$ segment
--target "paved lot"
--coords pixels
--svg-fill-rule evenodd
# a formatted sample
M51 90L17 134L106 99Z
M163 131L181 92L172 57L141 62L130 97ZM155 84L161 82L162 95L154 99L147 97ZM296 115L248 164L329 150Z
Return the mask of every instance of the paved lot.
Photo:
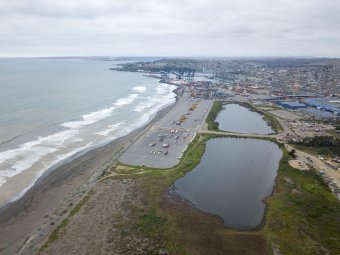
M184 96L179 99L173 109L151 127L149 131L133 144L119 159L121 163L137 166L144 166L156 168L171 168L178 164L184 151L192 140L197 132L201 130L205 122L206 117L211 109L212 101L208 100L195 101L191 100ZM186 118L180 126L176 124L182 115L186 115ZM189 111L189 109L195 102L197 106L194 111Z

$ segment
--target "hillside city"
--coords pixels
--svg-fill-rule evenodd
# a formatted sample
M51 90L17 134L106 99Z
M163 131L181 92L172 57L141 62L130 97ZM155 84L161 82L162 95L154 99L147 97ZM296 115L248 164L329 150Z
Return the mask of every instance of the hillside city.
M246 59L238 58L236 59L164 59L147 62L137 62L127 63L111 69L121 71L140 72L147 76L157 78L162 82L177 85L184 86L192 99L207 99L228 102L243 102L248 103L257 111L269 118L274 118L284 130L276 138L283 143L291 143L299 145L316 146L327 146L340 147L340 60L335 59L289 58L253 58ZM318 156L320 160L333 170L340 170L340 156L338 152L330 152L326 150L320 151ZM299 162L301 168L307 168L311 166L309 159ZM339 188L335 186L335 190L339 193ZM324 174L323 168L319 171ZM332 182L332 178L327 181Z

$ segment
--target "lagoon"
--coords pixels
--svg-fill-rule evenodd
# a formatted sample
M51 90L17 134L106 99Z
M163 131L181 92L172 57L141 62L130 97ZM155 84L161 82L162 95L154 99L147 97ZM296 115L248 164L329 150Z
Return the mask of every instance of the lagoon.
M238 229L253 229L261 224L265 209L264 199L271 195L274 185L280 160L282 156L282 152L276 144L265 140L238 138L215 138L208 141L206 145L206 150L198 166L174 183L176 193L187 200L196 207L202 211L218 215L222 218L226 227Z
M235 132L240 133L263 134L270 134L275 132L271 128L263 118L261 114L251 111L245 107L237 104L228 104L223 107L223 109L217 116L216 120L219 124L219 129L223 131Z

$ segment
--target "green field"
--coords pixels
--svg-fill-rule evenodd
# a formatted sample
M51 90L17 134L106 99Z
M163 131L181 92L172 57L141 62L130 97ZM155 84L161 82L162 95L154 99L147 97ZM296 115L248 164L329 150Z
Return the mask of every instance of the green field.
M287 151L282 147L284 155L280 163L275 188L271 197L266 199L267 208L264 221L259 229L252 231L239 231L225 228L221 219L217 216L202 212L181 201L174 199L168 195L168 189L174 182L196 166L200 161L205 149L206 141L215 137L221 137L214 135L197 135L185 153L183 159L177 167L166 170L153 169L120 165L115 165L110 169L120 175L112 176L108 172L105 178L120 179L132 179L136 181L134 192L142 197L142 205L129 205L129 219L118 212L114 220L118 222L116 226L120 233L121 245L126 246L126 252L132 252L139 248L133 246L129 240L137 236L151 243L140 254L159 254L160 250L167 251L172 254L272 254L273 247L279 247L281 254L338 254L340 250L340 204L324 184L318 175L313 172L302 172L289 166L288 162L289 158ZM76 217L79 209L89 198L90 194L80 203L51 235L44 247L58 238L62 233L61 229L67 228L70 217Z
M215 121L218 114L222 109L223 105L224 104L220 101L214 101L213 105L207 117L206 122L208 126L208 130L220 131L219 130L219 123Z
M267 212L263 232L267 240L280 246L280 250L282 254L338 254L340 250L340 204L321 179L319 175L312 171L304 172L299 171L291 167L288 163L289 157L287 152L283 149L284 155L280 163L278 175L273 196L267 199Z
M157 254L159 249L169 250L171 254L271 254L273 245L279 247L282 254L327 254L328 251L336 255L340 248L340 205L333 195L323 183L319 176L312 172L304 172L291 168L288 163L289 157L286 151L282 148L284 155L280 163L275 189L272 196L266 200L267 208L264 222L261 228L255 231L239 231L224 228L222 220L216 216L201 212L185 203L171 200L165 197L167 190L172 183L196 166L204 152L206 140L217 136L209 136L205 135L197 137L188 150L179 166L169 170L146 170L145 175L138 177L140 182L139 191L144 194L145 206L136 217L136 222L131 231L137 230L142 236L153 240L154 246L149 254Z
M302 145L292 144L290 145L294 147L297 149L316 156L316 155L333 156L331 157L340 156L340 148L336 147L326 146L311 147Z

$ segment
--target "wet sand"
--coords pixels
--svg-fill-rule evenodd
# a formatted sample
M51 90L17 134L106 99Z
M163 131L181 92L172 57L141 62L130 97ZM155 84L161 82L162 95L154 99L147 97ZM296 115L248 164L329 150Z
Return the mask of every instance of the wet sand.
M0 254L31 254L36 251L43 241L48 235L68 214L71 209L93 188L96 183L98 177L102 174L104 170L111 166L124 151L135 141L149 129L152 125L173 108L174 104L158 112L155 116L149 123L127 135L99 148L94 149L75 159L42 176L32 188L26 192L24 196L12 203L8 204L0 209Z

